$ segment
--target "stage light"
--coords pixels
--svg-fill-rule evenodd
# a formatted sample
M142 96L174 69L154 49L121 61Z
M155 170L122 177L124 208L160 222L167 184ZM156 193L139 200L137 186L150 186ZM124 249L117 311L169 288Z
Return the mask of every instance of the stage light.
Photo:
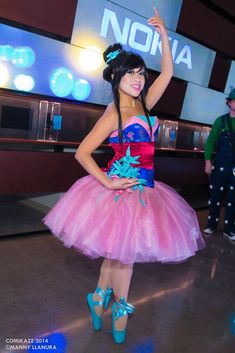
M20 74L15 77L14 82L15 87L19 90L28 92L32 90L34 86L35 83L33 78L32 77L28 75Z
M2 87L6 85L9 79L9 74L8 70L4 65L0 64L0 86Z
M103 59L102 58L101 50L98 48L94 46L90 46L85 49L81 50L79 57L79 61L80 65L84 71L91 71L98 70L99 68L102 64Z
M53 73L50 78L50 87L52 91L56 96L61 97L65 97L71 94L73 88L74 82L73 74L72 73L69 69L65 68L57 68Z
M5 61L11 61L13 57L14 48L12 46L8 45L1 45L0 48L0 60Z
M74 84L73 91L72 89L72 94L75 99L83 101L84 100L90 95L91 89L90 83L84 79L78 79Z
M34 64L35 60L35 53L32 48L28 47L19 47L14 50L13 55L12 62L16 67L21 68L28 68L32 66Z

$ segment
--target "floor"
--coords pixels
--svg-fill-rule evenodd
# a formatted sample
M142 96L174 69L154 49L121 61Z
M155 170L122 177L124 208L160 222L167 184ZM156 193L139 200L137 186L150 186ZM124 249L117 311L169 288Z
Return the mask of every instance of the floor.
M41 221L45 213L39 210L37 210L24 204L20 201L15 200L9 201L0 201L0 237L9 235L10 236L17 234L22 234L38 232L44 231L47 229Z
M218 232L206 241L206 248L186 262L176 265L156 264L135 264L129 300L136 308L136 313L129 319L126 342L122 345L115 345L111 335L111 315L110 308L105 314L103 331L93 333L85 299L88 292L93 291L98 276L101 260L91 260L62 245L60 241L47 232L1 237L0 242L1 263L0 270L1 285L0 298L0 353L20 352L99 353L235 353L235 283L234 279L235 259L235 246L227 241L222 235L221 224ZM197 212L201 226L205 224L208 210L202 210ZM31 347L24 349L26 345L31 343Z

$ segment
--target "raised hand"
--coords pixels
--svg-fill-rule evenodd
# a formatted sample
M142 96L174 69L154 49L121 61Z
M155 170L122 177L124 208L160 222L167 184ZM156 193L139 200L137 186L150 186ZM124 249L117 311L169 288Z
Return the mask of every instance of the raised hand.
M148 24L152 25L157 32L162 36L167 35L167 30L162 19L160 17L157 10L156 11L156 7L153 7L155 15L147 20Z

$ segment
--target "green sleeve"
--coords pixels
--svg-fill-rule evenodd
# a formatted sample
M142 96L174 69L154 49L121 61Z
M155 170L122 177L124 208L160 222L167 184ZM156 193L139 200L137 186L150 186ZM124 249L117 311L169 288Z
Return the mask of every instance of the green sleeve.
M221 129L221 117L220 117L216 119L212 127L212 129L208 137L205 147L205 160L211 160L212 156L213 153L217 145Z

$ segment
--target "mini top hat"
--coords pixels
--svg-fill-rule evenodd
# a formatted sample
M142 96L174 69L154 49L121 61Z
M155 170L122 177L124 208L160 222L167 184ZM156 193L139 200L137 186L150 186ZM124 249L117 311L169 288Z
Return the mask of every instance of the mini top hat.
M228 96L228 97L225 98L228 100L235 100L235 88L232 88L231 86L231 90Z

